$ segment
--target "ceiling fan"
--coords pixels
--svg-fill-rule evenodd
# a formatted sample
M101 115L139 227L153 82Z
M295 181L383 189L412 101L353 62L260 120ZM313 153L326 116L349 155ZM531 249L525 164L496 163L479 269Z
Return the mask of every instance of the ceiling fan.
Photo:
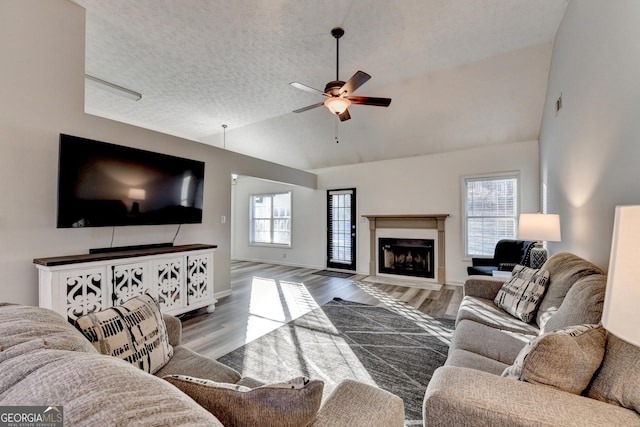
M336 40L336 80L326 84L324 92L297 82L291 82L290 85L296 88L327 97L325 101L321 102L302 108L292 111L295 113L299 113L325 105L332 113L337 115L341 121L349 120L351 117L348 109L350 105L357 104L387 107L391 104L391 98L383 98L359 96L353 96L353 93L362 85L372 77L363 71L358 71L346 82L339 80L339 40L344 34L344 30L339 27L331 29L331 34Z

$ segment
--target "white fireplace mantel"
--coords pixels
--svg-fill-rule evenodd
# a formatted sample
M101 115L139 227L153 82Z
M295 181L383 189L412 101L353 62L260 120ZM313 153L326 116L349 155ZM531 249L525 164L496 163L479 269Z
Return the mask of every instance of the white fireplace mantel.
M437 282L445 285L445 220L450 214L383 214L381 215L361 215L369 220L370 238L370 256L369 267L370 275L375 276L377 272L377 248L376 229L424 229L437 230L438 235L437 242L438 250L437 265Z

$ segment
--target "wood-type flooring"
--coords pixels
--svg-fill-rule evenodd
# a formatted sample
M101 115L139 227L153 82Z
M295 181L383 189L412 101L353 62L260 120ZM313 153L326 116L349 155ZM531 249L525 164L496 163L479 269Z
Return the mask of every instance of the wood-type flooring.
M462 287L446 285L440 290L431 290L395 285L361 282L366 276L359 275L343 278L313 274L319 270L244 261L232 261L231 266L232 295L219 300L213 313L200 311L183 316L183 344L195 351L213 358L217 358L336 298L373 305L381 303L401 305L405 304L433 317L455 318L462 296Z

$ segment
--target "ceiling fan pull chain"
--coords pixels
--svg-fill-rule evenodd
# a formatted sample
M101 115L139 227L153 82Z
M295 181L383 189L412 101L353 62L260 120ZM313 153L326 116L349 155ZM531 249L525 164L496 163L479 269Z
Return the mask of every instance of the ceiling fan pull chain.
M335 123L335 139L336 143L339 143L339 138L338 140L339 132L339 121L340 121L338 116L336 114Z

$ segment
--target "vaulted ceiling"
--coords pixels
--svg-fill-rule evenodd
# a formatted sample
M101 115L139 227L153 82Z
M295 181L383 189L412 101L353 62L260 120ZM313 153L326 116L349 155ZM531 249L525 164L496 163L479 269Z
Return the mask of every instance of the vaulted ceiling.
M143 94L137 102L92 84L86 85L85 112L201 142L301 169L310 169L457 150L482 145L537 139L545 96L553 39L569 0L241 0L232 2L220 0L74 0L87 10L86 45L86 73ZM324 98L289 86L294 81L319 89L336 78L336 42L329 30L339 25L347 32L340 40L340 80L346 80L360 69L373 76L355 94L394 98L389 108L355 105L350 108L352 119L341 123L324 107L297 114L291 111L320 101Z

